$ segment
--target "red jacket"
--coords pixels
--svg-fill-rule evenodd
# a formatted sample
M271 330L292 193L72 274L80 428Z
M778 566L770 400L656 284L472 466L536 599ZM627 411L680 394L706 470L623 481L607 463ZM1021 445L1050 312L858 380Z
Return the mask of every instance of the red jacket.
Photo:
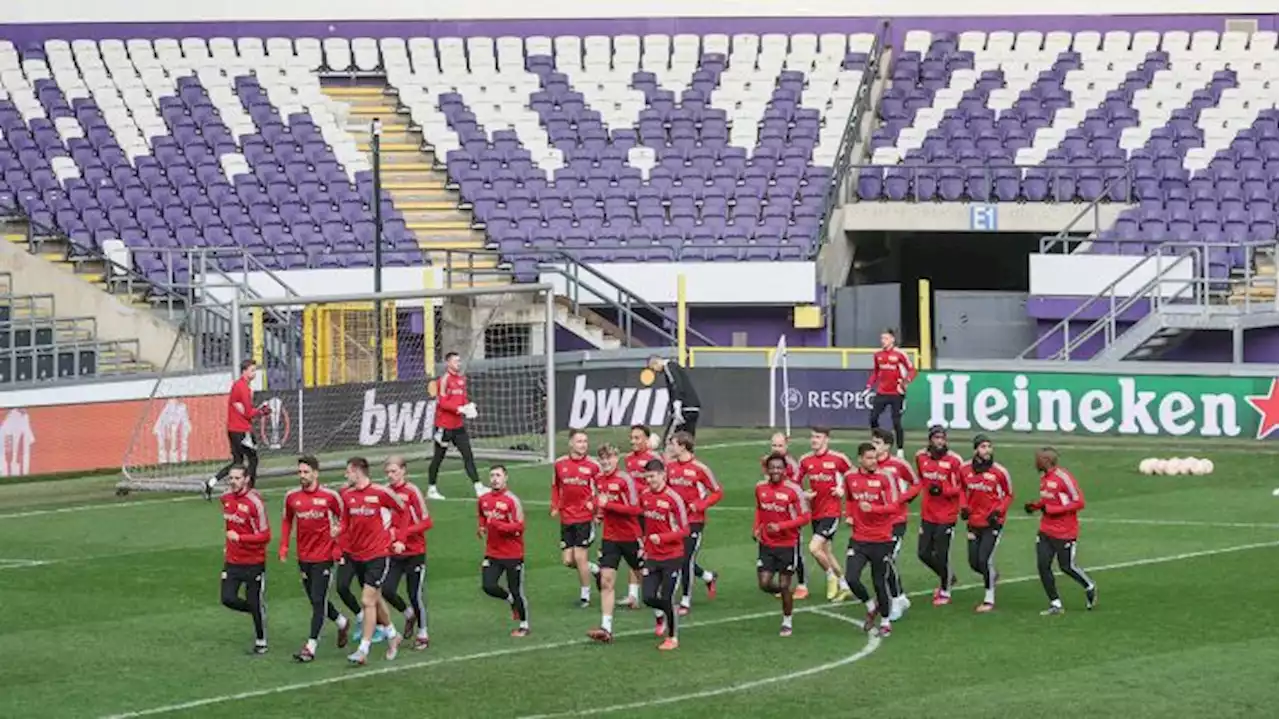
M281 528L279 555L281 559L287 558L294 523L297 527L297 558L299 562L314 563L332 561L338 553L336 543L332 535L333 523L341 518L343 505L340 495L336 491L318 484L312 491L299 488L292 490L285 496Z
M634 478L643 476L645 466L651 459L662 459L658 455L647 449L636 452L632 452L627 454L624 459L624 465L626 472Z
M964 461L957 453L949 451L942 457L936 460L927 449L920 449L915 456L915 462L922 489L921 521L935 524L952 525L957 521L963 492L960 471ZM940 487L942 494L935 496L927 491L934 486Z
M343 550L355 561L367 561L391 555L391 543L396 542L397 532L407 525L407 511L399 496L386 487L372 482L363 489L351 487L342 492L344 508L341 520L340 532L343 537ZM384 511L390 513L390 523L386 522Z
M907 503L914 499L919 493L921 488L917 477L909 464L893 455L887 455L883 458L878 460L881 471L897 480L898 499L900 503L899 508L894 517L895 524L905 524L908 520L908 510Z
M596 487L595 482L600 473L600 465L589 456L578 457L560 456L553 465L553 481L551 491L551 507L559 512L559 518L562 525L569 525L587 523L594 519Z
M406 509L405 522L397 532L396 539L404 543L406 550L397 556L409 557L426 554L425 533L433 527L433 521L428 510L423 494L413 483L406 481L398 485L388 484L388 488L400 498Z
M233 382L228 395L228 408L227 429L228 433L248 433L252 431L252 420L262 413L253 405L253 392L247 380L242 377ZM242 413L235 406L238 402L244 409Z
M461 429L464 425L464 418L459 411L461 407L469 403L466 377L461 374L447 372L436 380L437 394L434 427L441 429Z
M603 519L603 540L615 542L638 542L642 536L640 517L644 510L640 503L640 491L635 480L628 474L616 471L612 474L596 478L597 490L603 501L600 507Z
M227 492L221 496L221 500L226 531L235 531L238 535L238 541L225 540L224 558L226 563L238 565L264 565L266 560L266 550L271 538L271 530L264 503L258 492L252 489L246 489L243 493Z
M993 511L999 515L999 524L1004 525L1013 496L1010 474L1001 464L995 462L986 472L975 472L971 461L963 465L961 472L961 481L963 488L962 507L969 511L968 525L970 529L980 529L989 527L988 517Z
M674 488L669 486L658 492L654 492L648 489L642 493L640 498L644 520L643 552L646 561L666 561L684 558L684 538L688 536L690 531L690 522L684 499ZM653 535L657 536L657 542L652 541Z
M893 529L897 511L901 505L897 490L898 484L895 479L879 471L867 472L858 467L846 474L844 480L844 487L849 515L853 523L852 538L855 542L881 543L894 541ZM864 502L870 506L866 510L860 506Z
M1052 538L1066 540L1074 540L1078 538L1079 530L1078 512L1086 507L1083 493L1073 475L1064 468L1057 467L1040 477L1040 500L1033 505L1034 509L1043 511L1039 531Z
M766 480L757 483L755 490L756 508L753 530L762 545L777 548L791 548L796 546L800 539L800 529L811 520L810 510L802 488L794 482L787 480L774 484ZM777 524L778 528L776 532L771 533L765 528L770 524Z
M895 347L888 350L882 350L875 353L873 357L873 367L868 378L867 387L873 388L877 394L903 396L906 392L906 387L916 376L916 371L909 357L899 349Z
M491 490L480 496L477 502L478 523L479 529L483 531L486 543L485 557L491 559L520 560L524 559L524 540L525 518L520 500L508 489L500 491Z
M706 522L706 509L718 503L723 497L723 489L708 466L693 456L687 462L673 461L666 465L666 471L668 486L678 492L686 504L689 522L693 524L701 524Z
M839 451L829 450L820 454L810 453L803 456L800 461L800 484L807 477L810 491L815 495L811 501L812 516L816 519L837 518L841 516L840 500L834 493L844 476L852 468L847 456Z

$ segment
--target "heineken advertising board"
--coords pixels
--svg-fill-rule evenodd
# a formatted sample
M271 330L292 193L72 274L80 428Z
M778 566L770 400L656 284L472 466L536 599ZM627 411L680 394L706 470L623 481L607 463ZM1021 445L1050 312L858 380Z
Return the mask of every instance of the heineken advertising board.
M1275 378L1148 375L937 371L922 373L909 387L905 421L915 428L939 424L955 429L989 432L1048 432L1176 437L1181 436L1265 439L1274 435L1280 423L1277 382Z

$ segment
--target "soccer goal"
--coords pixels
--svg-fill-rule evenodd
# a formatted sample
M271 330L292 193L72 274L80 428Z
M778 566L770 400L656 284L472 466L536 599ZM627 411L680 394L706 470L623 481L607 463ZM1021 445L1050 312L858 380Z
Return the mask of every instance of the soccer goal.
M432 456L436 379L446 371L447 356L457 353L477 415L466 423L477 458L501 461L552 461L554 457L554 299L550 285L512 285L500 287L278 298L236 297L201 312L227 318L221 334L188 324L179 342L198 344L205 349L172 353L176 356L197 355L210 370L189 372L188 365L167 366L154 386L123 462L122 490L195 491L230 458L226 395L243 359L253 358L259 367L253 404L266 411L255 419L249 442L259 456L259 478L294 473L297 455L317 455L324 470L341 468L349 456L361 455L376 463L396 453L415 461Z
M779 428L790 438L792 429L791 416L792 407L798 404L793 400L788 371L788 352L785 334L779 338L777 346L771 356L769 363L769 413L770 427L775 429Z

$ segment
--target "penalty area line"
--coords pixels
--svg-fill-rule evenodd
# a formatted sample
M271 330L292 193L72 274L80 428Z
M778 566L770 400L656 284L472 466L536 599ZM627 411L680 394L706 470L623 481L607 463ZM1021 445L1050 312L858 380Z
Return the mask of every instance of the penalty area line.
M102 719L131 719L138 717L161 715L209 706L275 695L434 666L478 661L545 650L551 650L583 645L588 642L583 639L575 639L404 663L372 669L358 670L323 678L231 694L220 695L178 703L108 715ZM1280 541L1267 541L1121 562L1085 568L1087 572L1113 571L1279 546ZM772 610L685 623L682 628L689 629L781 616L777 608ZM795 613L833 613L834 608L847 605L825 605L796 608ZM1000 585L1036 581L1040 578L1035 574L1002 579ZM652 628L615 633L615 637L640 636L652 634ZM981 584L958 585L954 591L980 588ZM929 596L933 590L910 592L910 596Z

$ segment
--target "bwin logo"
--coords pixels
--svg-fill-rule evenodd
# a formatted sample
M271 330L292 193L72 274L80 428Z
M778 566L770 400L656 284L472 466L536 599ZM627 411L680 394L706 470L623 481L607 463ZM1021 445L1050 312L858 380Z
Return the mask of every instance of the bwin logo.
M572 396L569 408L568 426L577 428L596 427L617 427L635 424L648 424L659 425L665 422L669 397L666 388L611 387L599 389L587 388L587 375L579 374L574 379Z

